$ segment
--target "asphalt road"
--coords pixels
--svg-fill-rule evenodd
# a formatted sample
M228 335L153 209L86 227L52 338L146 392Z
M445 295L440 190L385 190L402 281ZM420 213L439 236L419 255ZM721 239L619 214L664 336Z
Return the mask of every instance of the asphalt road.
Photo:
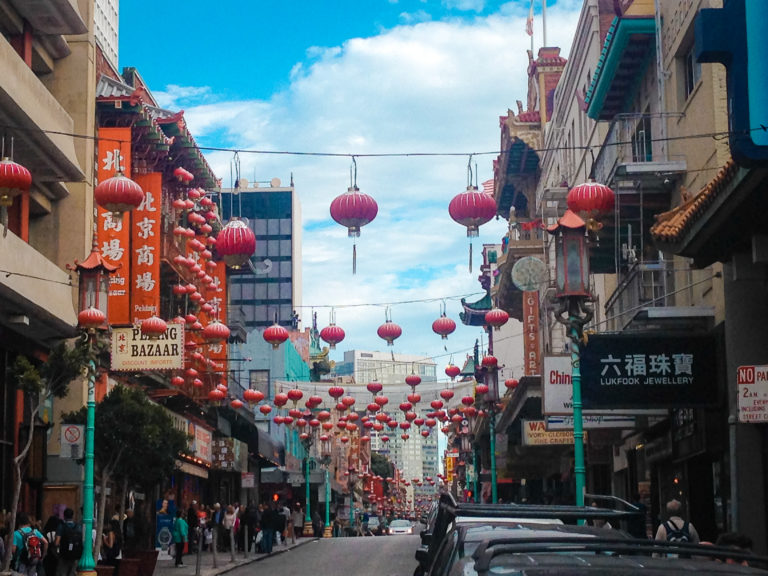
M332 576L411 576L416 566L415 552L419 544L419 536L380 536L378 537L366 537L321 539L303 545L279 555L264 559L257 563L240 567L229 572L228 576L252 576L256 573L272 576L305 576L309 575Z

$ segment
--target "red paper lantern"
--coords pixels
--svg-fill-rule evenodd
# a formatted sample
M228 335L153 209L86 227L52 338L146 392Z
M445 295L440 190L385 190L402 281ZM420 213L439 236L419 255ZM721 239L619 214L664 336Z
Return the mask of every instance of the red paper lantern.
M184 385L185 381L186 380L182 377L177 375L171 378L170 382L172 386L177 387Z
M509 316L507 312L501 309L497 308L493 308L485 314L485 322L487 325L492 326L495 330L499 330L501 326L507 323Z
M430 433L429 430L423 430L422 429L421 434L424 438L426 438L428 437Z
M409 403L415 404L419 403L421 400L421 396L417 393L412 393L407 395L407 399Z
M575 186L568 192L567 199L567 205L569 209L586 219L596 219L613 211L615 204L615 195L611 188L606 185L591 181Z
M260 402L264 399L265 395L261 391L253 389L246 389L243 394L246 401L253 404Z
M381 395L383 396L377 396L374 398L374 402L381 407L385 406L388 402L388 398L389 397Z
M386 322L379 327L377 331L378 336L386 341L388 346L392 346L395 339L401 336L402 332L401 327L390 320L386 320Z
M451 400L454 396L454 392L453 391L448 389L445 389L440 392L441 399L442 397L446 402Z
M421 383L421 378L417 375L414 373L412 373L406 377L405 381L407 385L413 388Z
M112 213L114 219L118 220L122 218L123 212L130 211L139 206L144 199L145 195L141 187L134 181L119 172L116 175L99 183L94 190L94 196L97 204Z
M492 370L496 369L498 362L497 358L493 356L488 355L483 357L481 362L483 367L487 369Z
M205 327L202 332L203 337L209 342L213 343L226 341L230 335L230 329L218 320L214 320Z
M173 173L179 182L186 184L193 180L194 177L192 173L180 166L175 169Z
M213 388L208 394L209 400L214 401L220 401L226 398L226 393L218 388Z
M443 406L443 402L439 400L435 399L436 400L431 401L430 405L434 410L438 410L442 408Z
M264 331L263 336L264 340L272 345L273 349L277 349L284 342L288 339L289 335L287 329L276 323Z
M237 399L233 399L230 403L231 407L236 410L243 407L245 405L244 404L241 400Z
M341 399L341 403L346 407L349 408L355 404L355 398L350 396L346 396Z
M330 325L322 329L320 333L320 338L329 344L330 349L335 349L337 344L344 340L345 336L344 330L340 327L332 323Z
M4 208L10 207L13 202L13 198L30 189L32 181L31 174L28 169L6 157L0 160L0 206Z
M479 226L486 223L496 216L497 210L496 203L493 196L484 192L480 192L476 186L468 185L466 190L453 198L449 205L449 213L452 219L467 228L467 237L477 237L479 234Z
M383 389L383 385L380 382L374 381L367 383L367 390L373 394L375 395Z
M475 390L477 395L483 395L487 394L489 390L489 386L485 384L481 383L476 385Z
M256 250L256 237L245 221L233 218L227 224L219 233L216 239L216 251L229 268L238 269L247 263Z
M505 386L509 389L515 389L519 385L519 381L516 379L513 378L505 380Z
M287 394L281 392L277 394L276 394L273 399L273 403L278 407L283 407L287 403L289 399L287 395Z
M461 373L461 369L457 366L450 363L447 367L446 365L445 371L446 375L450 377L452 381Z
M167 327L167 322L156 316L152 316L152 317L142 320L140 324L140 330L142 335L150 338L151 339L156 339L165 334Z
M347 228L349 237L356 238L360 236L360 228L374 220L378 211L378 205L372 197L362 192L354 184L348 188L347 192L335 198L332 202L330 208L331 217L339 224ZM353 275L356 271L356 246L353 245Z
M259 411L265 416L269 414L272 410L271 406L267 405L268 404L264 404L259 407Z
M344 389L341 387L337 386L333 386L328 389L328 393L332 398L337 399L344 395Z
M81 311L78 315L78 326L82 329L92 331L101 326L106 322L106 313L92 306Z
M448 335L454 332L456 328L456 324L453 320L449 318L443 313L440 318L439 318L432 323L432 329L436 334L440 335L442 339L447 339Z
M466 406L469 406L473 404L475 399L471 396L463 396L460 402Z
M301 390L297 389L292 389L287 392L288 399L289 398L294 404L294 405L303 397L303 393Z

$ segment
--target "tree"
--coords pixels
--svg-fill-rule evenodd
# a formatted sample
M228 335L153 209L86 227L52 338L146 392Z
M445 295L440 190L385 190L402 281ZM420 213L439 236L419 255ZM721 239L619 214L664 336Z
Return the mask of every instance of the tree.
M375 475L385 478L389 478L393 476L394 472L394 466L387 457L372 451L371 454L371 472ZM385 493L389 493L388 483L385 479L384 484Z
M15 526L17 510L22 486L23 468L33 440L34 427L39 418L41 408L50 397L61 398L68 396L70 382L84 375L90 354L86 339L80 339L73 347L63 342L54 347L44 361L32 360L22 354L15 358L10 370L10 374L18 389L23 392L24 413L28 418L28 432L26 442L13 460L13 465L15 482L11 505L10 526ZM12 554L7 554L3 564L3 571L8 572Z
M151 402L142 389L118 385L97 405L94 427L94 463L101 487L99 510L105 511L107 486L112 480L122 485L121 503L125 501L128 485L133 484L148 489L172 474L178 456L186 451L189 437L175 427L169 414L160 406ZM94 557L98 556L106 513L102 513L98 519ZM72 423L84 423L86 418L86 408L65 416L65 421Z

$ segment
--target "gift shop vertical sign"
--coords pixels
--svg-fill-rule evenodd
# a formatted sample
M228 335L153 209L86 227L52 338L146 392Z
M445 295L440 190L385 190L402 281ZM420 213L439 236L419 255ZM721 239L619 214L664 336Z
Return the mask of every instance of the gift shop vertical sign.
M525 361L525 376L541 375L541 364L539 334L539 293L536 291L525 291L523 294L523 314Z
M124 213L121 218L116 217L109 211L100 206L98 208L97 241L101 255L109 263L118 266L117 270L110 278L108 298L108 322L112 325L126 325L131 323L130 296L130 255L131 218L129 213ZM112 177L119 171L130 177L131 137L131 128L99 128L97 179L100 183Z

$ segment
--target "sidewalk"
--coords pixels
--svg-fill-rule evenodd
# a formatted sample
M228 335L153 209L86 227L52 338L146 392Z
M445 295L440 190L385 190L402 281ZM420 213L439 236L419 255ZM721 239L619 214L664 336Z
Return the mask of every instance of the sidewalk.
M213 566L213 554L209 552L200 552L200 576L214 576L228 572L238 567L267 558L271 555L251 553L246 557L243 552L237 552L233 562L230 552L219 552L216 556L216 567ZM174 558L161 551L159 555L156 567L153 576L195 576L197 555L193 554L184 555L182 567L175 567ZM273 547L272 556L286 552L296 547L315 540L313 537L303 537L296 540L296 544L277 545Z

